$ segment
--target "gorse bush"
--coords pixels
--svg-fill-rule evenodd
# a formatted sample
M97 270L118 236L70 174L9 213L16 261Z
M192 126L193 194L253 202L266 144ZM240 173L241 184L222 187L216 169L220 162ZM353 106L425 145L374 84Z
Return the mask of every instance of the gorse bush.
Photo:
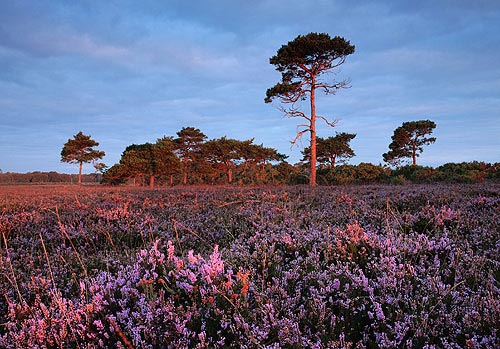
M0 305L0 347L11 348L420 348L499 348L500 299L499 244L500 187L495 185L441 186L414 185L410 186L364 186L336 188L312 192L307 188L231 188L149 191L140 190L96 189L71 192L57 189L31 188L24 194L5 189L0 204L0 227L2 236L0 289L3 295Z

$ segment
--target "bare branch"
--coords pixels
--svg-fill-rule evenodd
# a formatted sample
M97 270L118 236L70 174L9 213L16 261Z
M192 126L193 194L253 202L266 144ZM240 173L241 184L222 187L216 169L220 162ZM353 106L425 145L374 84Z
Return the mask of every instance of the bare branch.
M301 124L297 125L297 131L298 133L298 129L301 127L303 127L307 129L307 131L310 131L310 125L306 124Z
M306 119L306 120L311 121L311 118L309 117L297 107L293 106L290 108L286 108L282 106L278 107L278 109L285 114L285 116L289 118L300 117Z
M316 84L316 88L323 89L326 94L335 94L338 89L346 88L350 88L349 83L351 82L347 79L342 81L333 83L334 84L328 84L324 83Z
M329 70L332 69L336 68L345 63L346 59L346 56L342 56L340 57L336 57L331 60L328 62L329 66ZM339 60L336 63L335 62L334 64L335 60Z
M297 128L297 134L295 138L290 142L291 144L291 148L300 140L304 133L309 132L311 129L309 127L303 130L299 131L298 128L301 126L308 126L306 125L298 125Z
M324 121L327 125L331 127L335 127L338 123L338 120L329 121L326 117L317 115L317 119L320 119Z

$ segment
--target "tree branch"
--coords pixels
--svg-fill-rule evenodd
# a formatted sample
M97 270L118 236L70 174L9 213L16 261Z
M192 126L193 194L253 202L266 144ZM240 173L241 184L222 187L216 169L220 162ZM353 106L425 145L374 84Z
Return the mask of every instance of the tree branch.
M288 108L288 109L282 106L281 106L277 109L284 113L284 115L290 118L299 117L303 118L309 121L310 123L311 119L311 118L307 116L304 112L300 111L298 107L293 106L290 108Z
M291 148L300 140L304 133L308 132L311 130L308 125L298 125L297 128L297 134L295 138L290 142L291 144ZM307 128L300 131L299 130L298 131L299 127L307 127Z
M327 125L331 127L335 127L338 123L338 120L329 121L326 117L318 115L317 114L316 118L319 119L323 120Z
M349 83L351 82L348 79L332 84L321 83L316 85L316 88L319 88L324 90L326 94L335 94L336 90L344 88L350 88Z

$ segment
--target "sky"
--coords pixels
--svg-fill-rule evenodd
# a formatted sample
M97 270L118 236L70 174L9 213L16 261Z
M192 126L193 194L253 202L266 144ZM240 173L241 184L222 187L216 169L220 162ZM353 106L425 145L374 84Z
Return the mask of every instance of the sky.
M343 37L357 48L335 75L337 79L349 79L351 87L317 99L317 113L338 121L334 129L318 120L318 136L325 138L339 132L357 133L351 145L356 154L349 163L382 163L394 130L404 122L429 119L436 123L435 143L426 147L416 163L434 167L450 162L475 161L500 162L500 2L496 0L353 1L349 0L191 0L94 1L62 0L42 1L0 0L0 169L5 172L55 171L75 174L78 166L61 162L60 153L65 142L81 131L100 143L97 149L107 152L103 161L108 167L118 162L125 146L155 141L164 136L174 136L183 127L197 127L211 139L224 136L241 140L254 138L254 143L274 148L289 156L289 163L298 162L308 137L291 149L299 120L284 117L278 103L264 104L265 91L279 81L281 76L268 61L278 49L299 35L315 32ZM83 170L88 173L95 171L89 163Z

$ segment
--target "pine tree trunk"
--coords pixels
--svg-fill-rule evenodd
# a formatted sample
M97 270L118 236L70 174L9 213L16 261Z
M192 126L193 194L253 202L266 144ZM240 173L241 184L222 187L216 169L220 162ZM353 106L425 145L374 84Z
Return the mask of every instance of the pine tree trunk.
M82 182L82 168L83 162L80 161L79 164L79 171L78 182L78 186L81 186Z
M187 156L184 160L184 166L183 181L183 185L187 185L187 173L188 163ZM172 181L171 184L172 186Z
M150 188L154 188L155 182L155 177L154 175L150 175L150 179L149 184Z
M416 164L416 145L417 144L413 143L413 150L412 154L413 166L417 165Z
M314 188L316 185L316 162L317 150L316 145L317 141L316 136L316 127L315 123L316 121L315 98L315 78L313 77L312 79L310 101L311 114L310 125L310 134L311 138L310 143L310 186Z

